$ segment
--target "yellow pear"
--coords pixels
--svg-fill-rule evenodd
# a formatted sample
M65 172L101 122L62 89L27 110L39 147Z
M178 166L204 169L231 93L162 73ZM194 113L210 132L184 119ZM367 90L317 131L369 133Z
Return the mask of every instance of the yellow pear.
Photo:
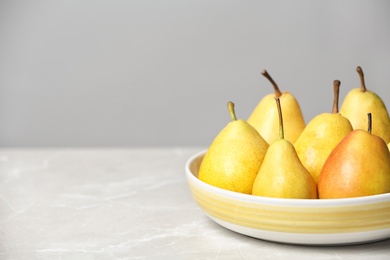
M305 127L305 121L299 104L295 97L290 92L281 92L278 86L265 69L262 73L273 85L275 93L264 96L252 112L247 121L255 128L266 141L270 144L279 138L277 131L273 130L278 128L278 113L274 103L274 97L278 97L283 104L282 111L285 117L285 127L286 125L285 138L290 142L294 143Z
M273 142L269 147L267 151L262 165L258 173L252 188L252 194L258 196L282 198L311 199L317 199L317 189L315 181L301 162L292 143L284 138L284 132L282 115L282 111L280 107L280 99L276 97L279 114L279 139Z
M367 90L365 83L363 70L358 65L357 70L360 77L361 86L358 88L352 89L346 96L340 109L340 113L344 116L348 118L352 125L354 129L361 129L366 130L366 125L367 119L366 117L367 113L371 113L374 115L372 125L373 130L373 134L377 135L383 139L386 143L390 143L390 120L388 112L386 107L382 99L375 93L371 91Z
M371 115L369 112L368 117L368 131L359 129L351 131L335 148L331 153L324 164L319 177L318 186L319 199L343 198L358 197L386 193L390 192L390 153L386 143L383 139L371 133Z
M228 102L228 109L232 120L223 128L210 145L204 157L199 170L198 178L203 181L211 185L228 190L242 193L251 194L253 183L263 161L265 153L268 148L268 144L255 129L244 120L236 118L233 102Z
M294 145L298 155L302 163L312 176L316 183L318 183L319 174L325 161L331 152L336 146L347 134L353 130L351 124L348 119L341 115L338 110L338 105L340 81L336 80L334 82L334 97L332 113L323 113L313 118L307 125L297 140Z

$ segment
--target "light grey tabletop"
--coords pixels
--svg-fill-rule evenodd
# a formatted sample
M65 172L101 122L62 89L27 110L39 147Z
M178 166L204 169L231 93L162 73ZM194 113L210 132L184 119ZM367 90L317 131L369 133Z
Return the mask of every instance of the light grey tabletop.
M0 150L0 259L288 259L390 259L390 240L361 245L333 247L317 247L295 246L264 241L241 235L228 230L216 224L204 215L192 198L185 179L184 165L188 158L203 148L77 149L4 149Z

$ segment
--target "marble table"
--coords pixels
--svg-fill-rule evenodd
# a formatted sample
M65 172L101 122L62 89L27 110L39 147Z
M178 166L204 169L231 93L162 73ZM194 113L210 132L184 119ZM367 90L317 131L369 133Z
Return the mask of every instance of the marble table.
M203 214L192 198L185 179L184 164L189 157L204 148L142 148L116 149L112 148L74 149L69 148L27 149L0 148L0 259L252 259L390 259L390 240L354 246L320 247L295 246L264 241L241 235L228 230L216 224Z

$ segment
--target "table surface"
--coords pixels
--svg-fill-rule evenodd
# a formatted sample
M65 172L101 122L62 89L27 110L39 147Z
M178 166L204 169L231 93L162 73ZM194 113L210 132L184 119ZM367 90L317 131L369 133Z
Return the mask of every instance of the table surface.
M185 177L184 165L190 156L202 150L202 148L183 148L179 148L79 149L64 148L58 149L0 149L0 259L177 259L296 259L388 259L390 255L390 240L361 245L332 247L295 246L264 241L238 234L219 226L204 215L191 196Z

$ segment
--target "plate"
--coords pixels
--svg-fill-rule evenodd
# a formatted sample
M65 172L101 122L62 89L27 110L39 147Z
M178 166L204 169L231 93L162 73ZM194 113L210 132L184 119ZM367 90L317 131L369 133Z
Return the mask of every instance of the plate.
M206 215L221 226L238 233L260 239L282 243L306 245L334 245L357 244L372 242L390 238L390 193L384 194L354 198L313 200L305 199L287 199L256 196L229 191L207 184L197 178L199 168L206 151L202 151L189 158L185 166L187 181L193 197L196 202Z

